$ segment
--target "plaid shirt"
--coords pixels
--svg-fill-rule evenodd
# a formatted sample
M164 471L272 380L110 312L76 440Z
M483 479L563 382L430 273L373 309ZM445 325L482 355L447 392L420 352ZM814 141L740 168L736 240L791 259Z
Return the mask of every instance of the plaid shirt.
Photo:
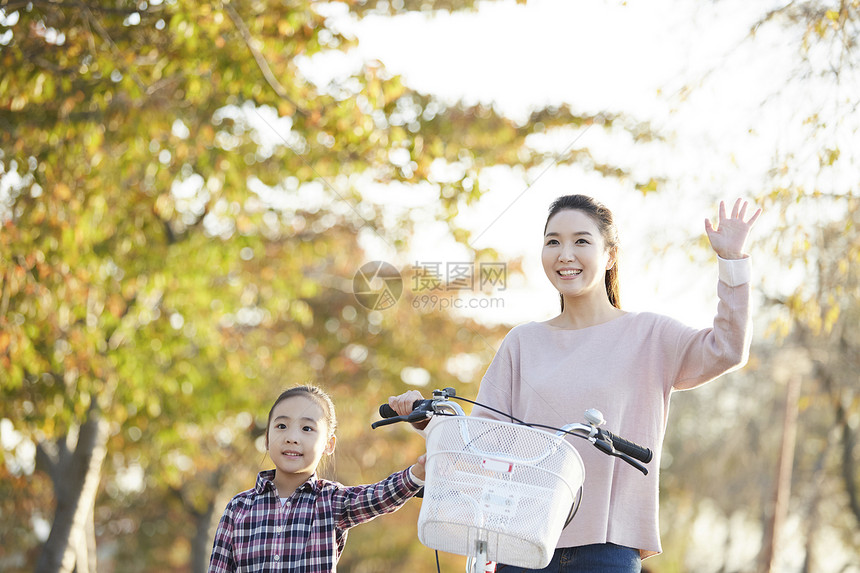
M350 487L312 476L282 504L273 482L274 470L259 472L255 488L236 495L229 503L219 523L210 560L209 572L273 572L308 573L335 572L337 562L344 548L349 528L399 508L420 489L407 468L375 484Z

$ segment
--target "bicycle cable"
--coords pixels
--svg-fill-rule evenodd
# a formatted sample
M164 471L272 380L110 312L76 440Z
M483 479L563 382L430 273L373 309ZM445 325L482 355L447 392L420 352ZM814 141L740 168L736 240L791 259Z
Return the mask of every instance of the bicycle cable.
M451 398L469 403L491 411L511 420L513 422L528 427L552 430L576 437L585 438L585 437L562 429L554 426L535 423L529 423L519 419L510 414L504 412L472 400L454 395L447 398Z
M451 398L469 403L491 411L505 417L510 419L513 422L526 426L532 426L532 425L509 414L478 402L474 401L455 395L456 396L450 396L447 398Z

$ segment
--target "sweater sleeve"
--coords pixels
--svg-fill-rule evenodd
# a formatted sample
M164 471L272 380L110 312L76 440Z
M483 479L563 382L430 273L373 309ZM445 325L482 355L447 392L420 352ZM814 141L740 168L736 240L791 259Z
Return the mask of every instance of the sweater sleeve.
M675 390L683 390L693 388L744 365L747 361L751 340L750 285L751 266L748 258L733 260L719 259L718 306L712 327L703 330L679 329L675 341L675 346L678 350L677 374L672 385Z

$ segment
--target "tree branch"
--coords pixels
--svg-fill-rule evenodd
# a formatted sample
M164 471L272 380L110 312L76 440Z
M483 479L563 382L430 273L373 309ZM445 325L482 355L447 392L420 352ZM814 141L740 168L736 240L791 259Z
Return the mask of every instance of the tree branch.
M94 4L71 0L67 1L41 0L20 0L16 1L0 0L0 7L6 10L13 11L19 10L25 8L30 5L40 8L79 9L84 8L88 10L103 13L123 15L128 15L141 12L141 10L134 8L119 8ZM147 11L161 10L164 8L158 7L148 7Z
M266 81L278 96L291 104L301 116L307 116L306 112L297 104L291 100L283 86L279 82L272 72L271 69L262 53L256 48L256 42L247 26L244 22L241 17L229 3L222 3L222 6L233 22L251 53Z

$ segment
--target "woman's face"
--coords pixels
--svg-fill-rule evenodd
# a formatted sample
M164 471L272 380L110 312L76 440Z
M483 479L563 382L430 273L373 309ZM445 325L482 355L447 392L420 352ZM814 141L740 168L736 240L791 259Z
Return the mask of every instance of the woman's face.
M591 297L606 297L605 282L605 273L614 263L614 255L608 251L598 226L590 216L579 210L566 209L557 213L550 218L547 225L542 252L542 261L545 272L553 286L566 298L586 296Z

